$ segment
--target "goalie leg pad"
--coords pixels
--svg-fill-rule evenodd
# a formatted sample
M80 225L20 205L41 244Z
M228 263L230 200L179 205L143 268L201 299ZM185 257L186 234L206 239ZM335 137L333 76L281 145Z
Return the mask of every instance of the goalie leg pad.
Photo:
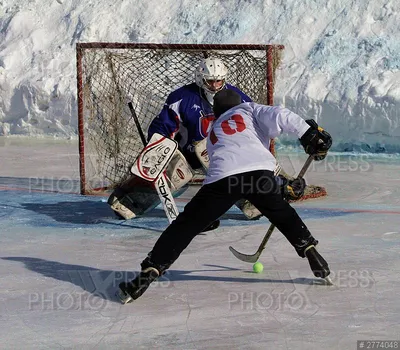
M126 220L128 220L144 214L153 209L160 204L160 199L154 186L153 183L143 180L134 174L130 179L126 181L119 187L115 189L108 199L108 203L116 214ZM181 195L186 190L188 182L192 179L193 175L192 170L181 152L176 151L167 168L167 182L174 197Z
M110 196L108 199L108 203L119 218L127 220L132 219L137 216L136 215L133 211L129 209L129 206L122 204L128 200L130 199L125 195L118 197L118 196L115 190Z
M157 192L151 183L146 182L139 178L133 175L129 182L131 186L135 184L133 187L128 188L124 185L115 189L108 199L108 203L117 216L126 220L132 219L139 215L141 215L157 206L159 202L159 198Z

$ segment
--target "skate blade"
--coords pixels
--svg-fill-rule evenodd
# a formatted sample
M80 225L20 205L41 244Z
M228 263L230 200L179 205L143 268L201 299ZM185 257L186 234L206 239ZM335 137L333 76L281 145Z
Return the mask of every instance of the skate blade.
M118 297L122 304L124 304L124 305L132 302L133 300L133 298L128 294L119 289L116 293L115 293L117 297Z
M332 285L330 286L334 285L334 284L330 276L328 276L324 278L325 281L327 285Z

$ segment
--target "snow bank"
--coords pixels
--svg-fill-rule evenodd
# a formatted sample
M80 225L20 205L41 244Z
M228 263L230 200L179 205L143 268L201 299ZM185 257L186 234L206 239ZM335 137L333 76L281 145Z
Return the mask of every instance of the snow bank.
M400 31L400 22L394 18L400 7L394 0L360 1L308 0L304 1L258 0L203 1L197 4L187 0L176 2L165 0L155 0L131 2L110 0L81 2L76 0L22 0L17 3L3 0L0 15L0 135L54 136L64 138L76 138L77 132L75 42L103 41L120 42L188 43L276 43L285 45L285 56L277 76L276 102L292 109L304 117L315 117L334 137L336 150L354 150L400 152L400 117L397 111L400 106L400 42L396 40ZM284 145L289 139L282 136L281 140Z

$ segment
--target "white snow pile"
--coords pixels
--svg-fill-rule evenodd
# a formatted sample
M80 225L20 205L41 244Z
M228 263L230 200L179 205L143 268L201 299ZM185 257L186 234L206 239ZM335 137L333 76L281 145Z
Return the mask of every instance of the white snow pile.
M174 1L165 0L129 1L115 0L89 1L66 0L0 0L0 135L48 136L69 138L77 136L76 78L75 43L83 42L216 43L282 44L286 46L284 58L277 76L276 103L283 104L306 118L314 118L334 136L336 150L347 151L400 152L400 117L397 111L400 106L400 22L396 16L400 9L396 0L352 0L346 1L324 0L230 0L218 1L204 0L196 4L189 0ZM283 145L289 139L282 137Z

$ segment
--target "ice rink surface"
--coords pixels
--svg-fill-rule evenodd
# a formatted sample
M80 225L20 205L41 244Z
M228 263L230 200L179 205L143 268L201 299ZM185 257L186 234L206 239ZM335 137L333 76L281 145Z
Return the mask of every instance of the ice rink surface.
M255 252L269 225L267 219L251 222L245 220L238 209L232 208L222 219L220 229L199 235L160 281L153 284L143 296L131 304L121 305L114 296L118 283L125 278L132 278L139 269L139 265L168 223L161 208L157 208L144 217L129 221L117 220L106 203L107 197L87 197L79 196L77 142L26 141L18 139L0 138L0 235L1 239L0 268L0 349L322 349L357 349L357 340L400 340L400 195L400 160L399 156L355 154L330 154L325 161L312 165L306 177L308 183L325 186L329 196L293 204L315 237L320 241L318 248L330 265L335 286L326 286L313 276L306 259L300 259L280 232L274 232L260 259L264 266L264 273L252 273L252 266L235 258L227 248L231 245L241 252L251 254ZM307 155L299 153L281 153L279 159L288 173L294 175L301 167ZM198 188L190 188L177 202L180 210Z

